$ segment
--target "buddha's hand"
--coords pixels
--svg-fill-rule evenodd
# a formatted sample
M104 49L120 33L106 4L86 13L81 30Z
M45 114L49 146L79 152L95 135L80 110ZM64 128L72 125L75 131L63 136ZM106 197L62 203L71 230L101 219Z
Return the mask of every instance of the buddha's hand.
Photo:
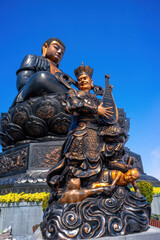
M112 109L113 109L113 107L109 107L105 108L101 105L104 103L101 103L98 107L98 112L97 110L98 115L101 115L109 119L111 116L112 118L113 113L114 113Z

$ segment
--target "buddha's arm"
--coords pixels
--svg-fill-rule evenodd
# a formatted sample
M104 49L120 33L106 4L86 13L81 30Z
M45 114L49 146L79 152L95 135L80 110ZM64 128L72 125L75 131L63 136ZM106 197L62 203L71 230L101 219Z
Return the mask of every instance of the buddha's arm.
M44 58L39 56L33 55L27 55L23 60L19 70L17 72L17 83L16 83L18 91L19 91L23 88L30 78L35 72L42 71L50 71L50 65L49 61L48 61Z
M36 72L32 70L25 70L27 71L22 71L18 73L16 87L17 85L17 90L19 91L20 90L25 86L28 81L28 79Z
M33 55L26 55L21 64L20 68L17 72L17 81L16 83L18 91L23 87L24 87L30 77L36 72L36 68L35 67L37 63L36 64L37 60L37 56Z

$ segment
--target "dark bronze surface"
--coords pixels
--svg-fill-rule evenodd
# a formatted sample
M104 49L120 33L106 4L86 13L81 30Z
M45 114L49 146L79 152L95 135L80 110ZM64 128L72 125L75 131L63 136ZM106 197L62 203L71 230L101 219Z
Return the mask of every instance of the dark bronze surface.
M17 142L25 142L26 140L35 141L39 141L40 138L45 137L58 136L62 136L62 138L67 135L71 122L71 116L65 112L65 107L63 103L64 96L60 93L61 94L54 94L46 95L38 97L31 98L21 103L17 103L12 107L10 109L8 113L2 115L1 124L1 129L0 136L1 144L4 150L13 145L17 144Z
M106 83L105 84L105 89L102 100L102 106L110 109L111 110L107 113L109 113L107 117L107 122L106 119L106 117L102 116L102 117L105 122L106 120L107 124L113 124L117 122L118 120L118 112L117 107L113 98L112 91L112 89L109 83L109 79L110 77L107 73L105 76Z
M99 180L101 173L105 168L121 170L123 172L127 172L129 165L125 164L122 159L125 153L124 146L125 140L127 137L127 131L116 122L118 120L117 115L118 111L112 96L112 94L109 95L111 100L109 101L110 107L108 108L103 107L106 91L111 91L109 84L109 79L107 78L106 87L102 103L98 100L96 96L90 93L93 82L89 75L83 73L85 66L82 66L79 71L78 76L78 81L80 90L70 89L65 100L66 104L66 110L73 115L71 127L66 141L63 147L61 159L49 172L47 178L48 185L54 190L60 188L65 189L65 182L69 181L73 178L76 177L81 179L81 187L83 187L91 189L91 186L94 181ZM113 125L109 116L110 116L113 112ZM104 122L101 118L102 116L107 119ZM80 76L81 70L83 70L81 75ZM59 196L58 191L56 196ZM88 69L90 69L88 65Z
M130 192L128 188L124 187L118 187L111 196L106 196L103 192L103 195L98 195L91 198L87 198L81 202L69 203L58 203L55 201L47 207L44 214L44 218L43 222L41 226L42 232L45 239L83 239L98 238L106 236L120 236L131 233L145 231L148 227L150 216L150 205L146 201L143 196L138 196L135 194Z
M89 92L93 87L93 81L91 78L93 70L88 66L81 65L75 72L78 81L79 89L78 91L74 89L70 88L65 98L66 109L72 116L72 123L66 140L62 148L61 155L59 159L49 171L47 175L47 182L51 190L50 198L44 216L42 227L43 236L47 239L83 239L98 238L104 236L118 236L146 230L148 226L150 217L150 208L149 204L141 194L137 186L136 181L140 176L138 169L134 168L135 159L127 153L124 146L128 138L129 122L124 123L122 116L118 120L118 111L112 95L112 89L109 83L109 76L106 74L106 85L101 102L95 95ZM132 193L127 187L131 182L137 193Z
M0 176L5 176L5 174L10 173L11 175L14 171L18 172L16 171L26 170L27 168L27 162L28 148L25 147L21 149L17 149L16 151L8 153L4 155L0 156Z
M6 194L10 192L38 192L49 191L49 188L46 183L46 177L48 169L52 167L56 163L60 157L61 148L64 141L60 140L54 138L49 141L44 142L44 141L32 143L28 143L17 146L10 149L1 154L0 155L0 194Z

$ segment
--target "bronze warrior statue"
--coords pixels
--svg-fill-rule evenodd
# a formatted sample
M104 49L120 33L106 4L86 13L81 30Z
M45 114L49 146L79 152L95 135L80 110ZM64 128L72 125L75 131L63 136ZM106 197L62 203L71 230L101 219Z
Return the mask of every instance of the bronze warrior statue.
M125 141L125 131L121 130L117 122L117 109L111 91L109 83L109 75L106 76L106 90L110 101L107 101L108 104L106 108L104 104L107 95L105 93L102 102L97 98L95 94L90 93L90 90L93 89L93 81L92 79L93 69L88 66L84 66L83 63L75 71L78 83L78 91L72 88L68 91L65 102L66 104L66 111L72 115L72 122L67 139L64 144L63 147L60 160L49 172L47 178L47 183L53 190L52 194L59 199L63 191L63 195L59 202L64 201L64 199L69 199L65 201L73 202L71 198L64 198L64 189L67 195L73 196L76 189L76 195L82 196L82 190L77 189L85 189L86 197L95 193L101 192L105 189L106 194L111 192L108 187L101 187L93 190L91 186L95 181L99 180L100 176L105 169L116 169L125 172L129 169L129 165L123 164L118 158L121 154L123 145ZM77 196L76 201L81 200ZM74 190L72 191L72 185L74 185ZM114 162L113 159L114 154L118 157L114 157Z
M50 169L47 175L47 182L51 189L51 193L45 213L42 228L43 236L47 239L83 239L98 238L104 236L118 236L139 231L145 231L148 225L150 216L150 209L149 205L141 194L137 186L136 181L140 176L139 171L133 167L134 158L126 155L124 145L127 140L127 133L124 127L118 124L118 111L112 95L112 90L109 84L109 75L106 75L106 81L105 88L102 100L98 99L95 93L93 94L89 91L95 88L92 79L93 69L82 64L75 71L78 83L78 90L70 88L66 94L65 103L66 111L72 115L72 123L65 142L62 147L61 155L58 162ZM134 195L127 186L132 183L136 193Z

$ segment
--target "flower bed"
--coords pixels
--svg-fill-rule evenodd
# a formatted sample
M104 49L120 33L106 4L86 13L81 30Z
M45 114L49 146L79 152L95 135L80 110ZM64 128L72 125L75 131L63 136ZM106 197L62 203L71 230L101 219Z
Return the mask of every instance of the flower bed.
M154 195L159 194L160 194L160 187L153 187L153 193Z
M155 195L160 194L160 187L153 187L153 195ZM134 192L135 191L133 187L131 188L129 189Z
M6 203L23 202L40 202L47 198L49 195L50 194L45 192L37 193L31 193L27 194L23 192L18 194L16 193L11 193L4 195L0 195L0 203Z

